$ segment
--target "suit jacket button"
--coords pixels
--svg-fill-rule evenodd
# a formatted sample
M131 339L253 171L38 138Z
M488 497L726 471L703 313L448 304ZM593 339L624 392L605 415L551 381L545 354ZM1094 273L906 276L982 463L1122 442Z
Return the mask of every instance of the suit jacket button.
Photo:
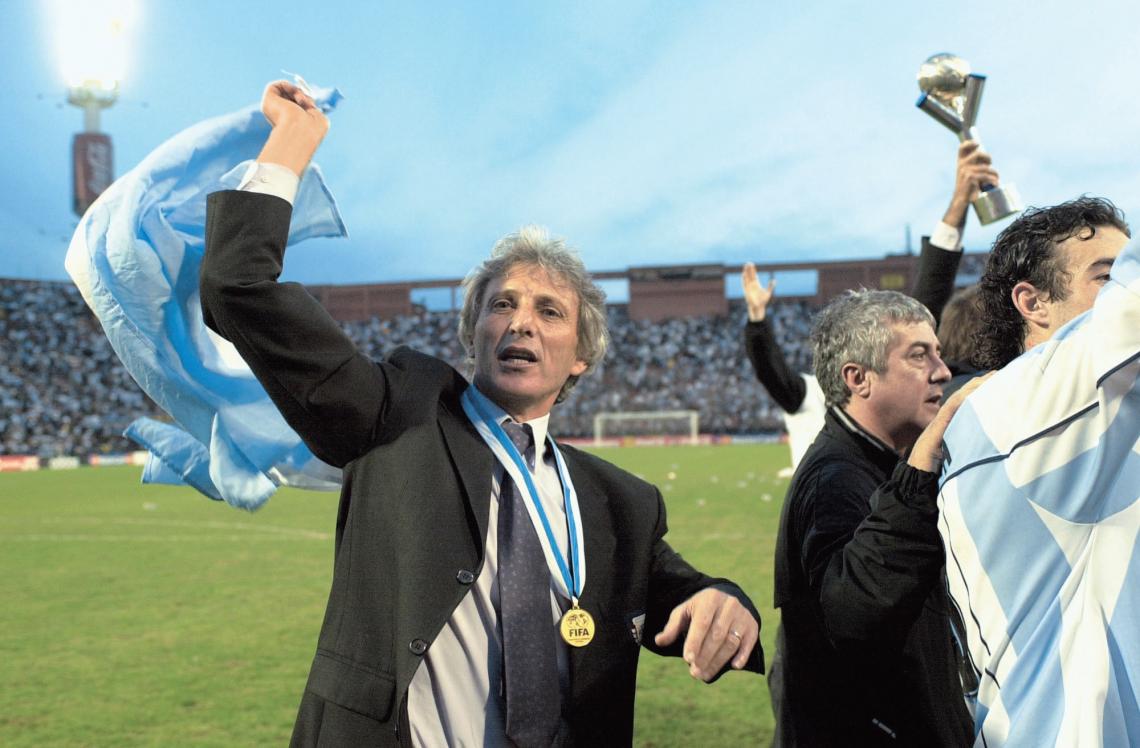
M415 655L422 655L428 650L428 644L425 640L417 638L411 641L408 646L410 651Z
M456 576L457 581L461 584L465 585L469 585L473 583L475 579L475 575L471 571L464 569L460 569Z

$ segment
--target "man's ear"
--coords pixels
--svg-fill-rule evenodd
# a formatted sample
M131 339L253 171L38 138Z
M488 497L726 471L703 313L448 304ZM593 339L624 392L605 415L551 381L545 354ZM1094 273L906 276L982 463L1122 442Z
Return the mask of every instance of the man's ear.
M867 398L870 393L870 376L871 372L867 368L857 364L849 362L844 365L841 370L842 377L847 388L853 397Z
M1049 300L1046 294L1027 281L1021 281L1014 286L1011 292L1011 299L1014 306L1023 318L1031 325L1044 328L1049 327L1049 318L1048 309L1046 304Z

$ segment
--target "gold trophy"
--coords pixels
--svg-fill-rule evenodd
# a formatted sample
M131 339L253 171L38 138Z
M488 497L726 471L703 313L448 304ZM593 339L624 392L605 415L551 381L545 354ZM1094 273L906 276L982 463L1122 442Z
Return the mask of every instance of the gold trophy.
M975 125L986 78L982 75L972 73L968 62L952 54L940 53L930 57L921 66L918 73L918 83L922 93L916 105L959 137L960 141L980 139ZM980 223L984 225L1000 220L1020 211L1024 206L1015 185L1009 183L1002 185L982 185L982 192L973 204Z

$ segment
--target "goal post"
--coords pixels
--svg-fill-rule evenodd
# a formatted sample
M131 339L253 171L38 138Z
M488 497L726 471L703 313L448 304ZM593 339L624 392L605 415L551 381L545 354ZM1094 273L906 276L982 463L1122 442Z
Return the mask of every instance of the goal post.
M689 443L695 445L699 443L699 410L672 410L668 411L629 411L599 412L594 417L594 445L601 445L606 438L630 436L658 436L662 435L687 437Z

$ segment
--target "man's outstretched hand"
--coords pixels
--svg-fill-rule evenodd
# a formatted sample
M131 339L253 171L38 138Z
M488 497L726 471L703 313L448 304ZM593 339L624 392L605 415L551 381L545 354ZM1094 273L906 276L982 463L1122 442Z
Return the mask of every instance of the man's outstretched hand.
M280 80L269 84L264 91L261 104L261 110L273 129L257 160L261 162L278 164L289 168L299 176L303 173L329 129L329 120L304 90L291 82Z
M920 470L937 474L941 469L943 457L942 445L944 436L954 416L967 397L993 376L995 372L991 371L968 382L952 395L940 408L937 414L920 435L912 449L907 463Z
M753 322L762 321L766 315L766 308L773 295L776 282L775 278L771 279L770 284L766 287L761 284L758 278L755 263L748 262L743 266L742 279L742 286L747 307L749 320Z
M698 592L673 610L665 627L655 638L657 646L668 646L684 634L683 657L693 677L708 682L714 679L727 663L731 662L731 668L738 669L745 667L758 640L759 624L748 609L741 604L738 599L715 587L711 587Z
M961 143L958 150L955 187L950 204L942 221L950 226L960 229L964 226L969 205L980 196L984 185L999 185L1000 179L998 172L993 168L991 157L981 148L981 144L975 140L968 140Z

